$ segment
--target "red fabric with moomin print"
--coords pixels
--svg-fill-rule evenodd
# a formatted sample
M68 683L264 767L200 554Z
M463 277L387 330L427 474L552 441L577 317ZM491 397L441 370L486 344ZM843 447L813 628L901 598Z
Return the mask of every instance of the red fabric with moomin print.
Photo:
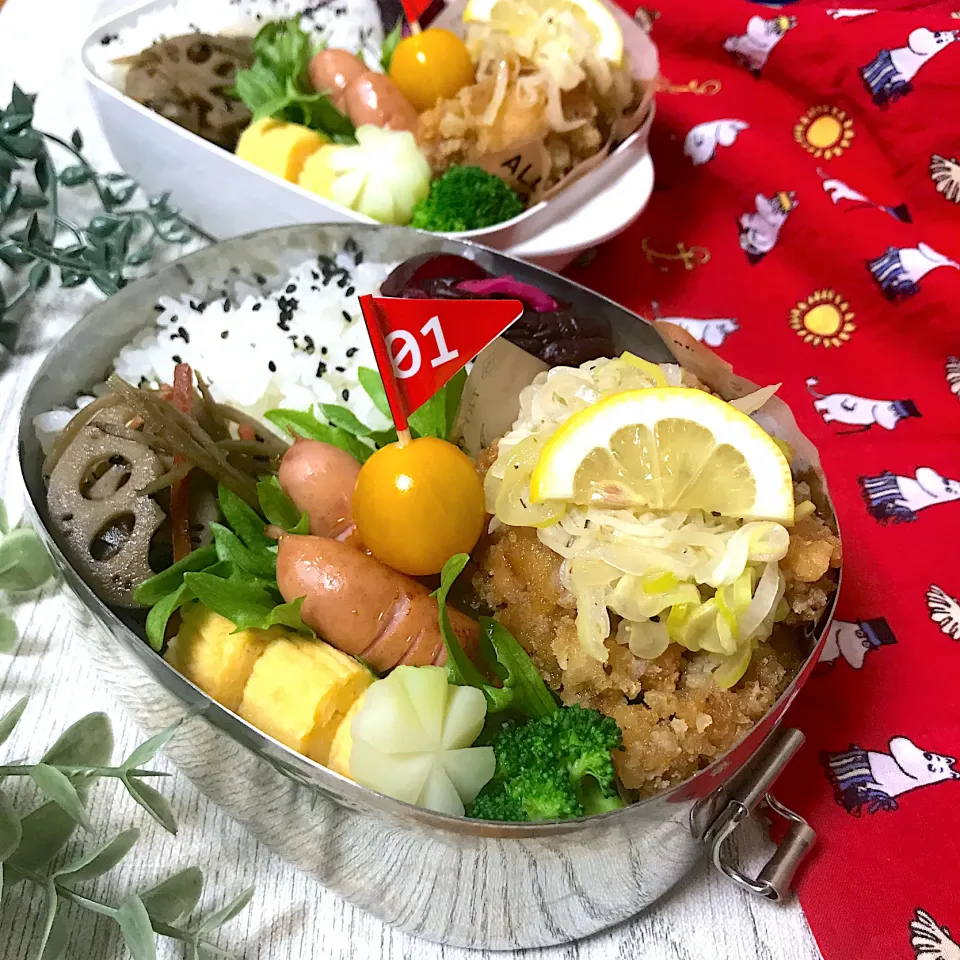
M803 430L819 447L840 519L846 555L840 606L819 668L786 717L809 738L776 789L779 797L809 818L821 839L799 882L799 897L826 960L960 958L960 584L960 112L960 10L943 3L887 3L883 9L842 9L810 1L763 6L743 0L669 0L641 14L660 50L662 75L651 142L657 185L648 209L634 226L569 274L644 315L677 322L757 383L779 382Z

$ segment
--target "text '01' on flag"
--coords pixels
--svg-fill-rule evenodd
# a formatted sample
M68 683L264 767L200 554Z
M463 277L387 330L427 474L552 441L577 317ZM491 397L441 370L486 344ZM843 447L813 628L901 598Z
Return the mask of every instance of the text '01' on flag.
M407 430L407 418L449 381L453 376L515 322L523 313L523 304L517 300L452 300L381 298L366 295L359 298L362 311L397 431Z

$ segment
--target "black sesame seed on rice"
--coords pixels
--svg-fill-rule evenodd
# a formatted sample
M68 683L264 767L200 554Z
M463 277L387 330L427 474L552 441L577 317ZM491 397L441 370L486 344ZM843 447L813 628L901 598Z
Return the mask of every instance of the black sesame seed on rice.
M352 317L348 311L344 310L343 309L342 314L344 321L348 323L352 322Z
M286 286L285 291L287 294L291 294L295 292L297 288L295 284L292 283Z
M259 311L262 307L262 303L257 303L253 304L252 310L255 312Z
M345 296L350 297L354 295L355 293L355 287L351 286L349 287L348 287L345 293Z
M349 389L344 388L342 391L341 395L344 402L348 402L349 400L350 393Z
M184 341L185 343L189 344L190 340L190 336L187 330L183 326L179 326L177 331L180 336Z
M328 350L326 346L322 346L321 349L321 354L325 356L328 352Z
M161 303L156 303L153 308L155 312L161 313L166 309Z
M345 373L347 369L343 366L339 366L339 365L335 367L336 371L340 373Z
M231 307L231 303L229 299L225 299L223 303L223 312L226 313L230 311Z
M267 282L267 278L260 274L256 274L255 277L256 282L260 285L265 285Z
M350 347L346 352L346 357L351 358L357 354L359 348L355 347Z
M316 373L316 377L320 378L323 377L327 369L327 364L322 361L318 363L318 365Z
M277 369L275 361L268 361L268 368L271 373L275 373Z
M305 349L308 354L312 354L315 349L315 345L313 339L309 334L304 336Z
M172 355L172 359L175 364L180 364L183 362L181 356L179 355Z
M224 340L228 338L229 334L229 330L223 330L220 335L221 339L223 339Z

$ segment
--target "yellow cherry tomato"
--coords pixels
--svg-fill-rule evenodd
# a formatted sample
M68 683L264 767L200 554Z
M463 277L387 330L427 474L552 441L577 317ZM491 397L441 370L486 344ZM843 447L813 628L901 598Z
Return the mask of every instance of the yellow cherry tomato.
M455 445L440 439L426 437L416 439L404 445L394 443L381 448L365 462L357 479L353 496L353 516L362 541L375 557L394 569L412 576L436 574L453 554L472 551L483 529L485 512L483 488L472 461Z
M475 68L464 42L452 32L438 28L429 28L415 35L408 36L397 45L392 58L389 77L419 113L433 107L440 98L452 98L462 87L475 83Z

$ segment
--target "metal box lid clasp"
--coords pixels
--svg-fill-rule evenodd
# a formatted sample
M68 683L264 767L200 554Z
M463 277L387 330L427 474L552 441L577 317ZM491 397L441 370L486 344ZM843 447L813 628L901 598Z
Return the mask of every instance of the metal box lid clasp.
M710 847L713 862L717 869L741 888L775 902L781 901L788 892L795 873L816 839L816 833L804 818L778 801L770 792L773 783L803 743L805 738L799 730L787 729L773 734L752 762L727 786L721 788L710 800L711 813L725 801L713 818L697 832L704 843ZM760 807L786 820L789 826L773 854L755 878L747 876L732 860L727 842L741 823L752 816Z

